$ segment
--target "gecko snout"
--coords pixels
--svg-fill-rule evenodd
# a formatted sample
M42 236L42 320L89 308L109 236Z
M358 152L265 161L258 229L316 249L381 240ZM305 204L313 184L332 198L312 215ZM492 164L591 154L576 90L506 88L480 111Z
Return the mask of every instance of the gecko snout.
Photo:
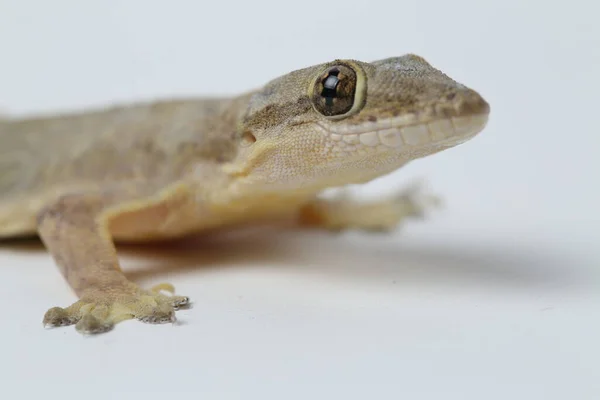
M430 132L435 139L431 142L445 147L457 145L466 141L478 134L487 124L490 107L486 100L478 93L473 90L466 88L445 97L449 102L442 105L442 110L438 109L438 120L430 122L428 125Z
M489 114L490 110L490 106L484 98L480 94L473 90L469 89L466 89L460 92L448 95L448 99L451 100L454 112L456 117L473 116L477 115L482 116Z

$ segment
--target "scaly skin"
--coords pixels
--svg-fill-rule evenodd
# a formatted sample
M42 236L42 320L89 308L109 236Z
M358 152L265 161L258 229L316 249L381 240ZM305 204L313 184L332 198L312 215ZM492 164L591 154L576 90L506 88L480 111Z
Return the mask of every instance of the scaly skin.
M417 56L407 55L368 63L344 59L303 69L275 79L259 90L233 98L177 100L117 107L107 110L29 119L0 121L0 238L38 233L80 301L67 308L51 308L44 317L45 326L75 325L81 333L103 333L124 319L135 318L147 322L158 323L174 321L174 310L188 302L187 297L163 295L158 289L173 289L168 284L154 290L143 290L127 280L119 266L114 241L145 241L179 237L211 229L270 219L295 218L302 225L333 230L353 229L391 230L405 218L421 213L424 206L409 192L366 204L346 198L318 199L318 193L327 188L365 182L400 168L410 161L460 144L476 135L486 124L490 106L475 92L454 81Z

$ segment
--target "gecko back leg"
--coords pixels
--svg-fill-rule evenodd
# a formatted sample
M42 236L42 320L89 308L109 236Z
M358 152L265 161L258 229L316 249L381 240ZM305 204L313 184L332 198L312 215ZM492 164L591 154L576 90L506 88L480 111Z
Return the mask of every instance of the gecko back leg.
M50 327L76 324L76 329L82 333L90 334L108 331L118 322L133 318L150 323L166 323L175 321L175 310L189 302L189 298L182 296L168 296L158 292L162 289L173 287L162 285L150 290L144 290L128 280L120 269L114 244L107 227L107 212L111 207L124 201L121 195L75 194L64 196L40 213L38 231L43 241L55 260L66 280L81 300L66 308L53 307L44 316L44 325Z

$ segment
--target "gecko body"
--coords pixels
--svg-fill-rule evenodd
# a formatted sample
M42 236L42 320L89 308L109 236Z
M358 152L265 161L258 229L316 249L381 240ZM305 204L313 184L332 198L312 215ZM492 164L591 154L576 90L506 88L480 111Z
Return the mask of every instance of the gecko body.
M195 98L134 104L70 114L0 121L0 238L38 234L79 300L67 308L52 307L43 318L46 326L74 325L82 333L108 332L118 321L133 318L152 323L173 322L176 309L189 303L188 297L159 293L169 285L146 290L130 282L120 270L114 241L143 242L176 238L218 228L286 218L316 229L341 230L345 229L392 230L402 220L421 211L421 205L405 194L366 203L347 198L323 199L318 196L325 189L369 181L393 171L411 161L445 150L471 139L486 126L490 105L476 92L450 78L419 57L411 54L368 63L352 60L338 60L294 71L271 81L261 88L232 98Z

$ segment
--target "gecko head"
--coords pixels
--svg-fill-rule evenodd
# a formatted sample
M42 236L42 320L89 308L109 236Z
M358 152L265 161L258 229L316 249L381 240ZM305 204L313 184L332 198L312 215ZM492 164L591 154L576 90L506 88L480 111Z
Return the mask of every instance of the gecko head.
M240 150L236 162L243 175L254 181L262 181L267 187L306 188L322 188L367 181L390 172L411 161L463 143L483 130L488 118L489 106L478 93L455 81L433 67L421 57L410 54L369 63L352 60L338 60L292 72L270 82L262 89L252 94L239 127Z

